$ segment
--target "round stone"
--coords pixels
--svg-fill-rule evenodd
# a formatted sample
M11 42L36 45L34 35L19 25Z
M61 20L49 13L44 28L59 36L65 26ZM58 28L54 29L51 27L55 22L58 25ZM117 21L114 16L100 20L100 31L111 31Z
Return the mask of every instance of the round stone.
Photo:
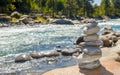
M95 41L83 42L78 45L82 46L102 46L103 45L103 41L99 40Z
M97 26L99 24L97 22L93 21L94 22L90 22L85 25L85 27L92 28Z
M100 61L98 60L95 61L87 63L79 63L79 67L82 69L94 69L100 66Z
M85 46L80 49L86 54L90 55L101 54L101 49L99 47L95 46Z
M99 38L98 34L93 34L91 35L86 35L84 36L84 40L85 42L92 41L97 41Z
M102 55L102 53L94 55L88 55L84 53L83 53L79 55L77 59L78 61L78 63L87 63L95 61L100 59Z
M97 25L96 27L88 28L90 27L84 27L83 29L83 33L87 35L94 34L100 31L100 29Z

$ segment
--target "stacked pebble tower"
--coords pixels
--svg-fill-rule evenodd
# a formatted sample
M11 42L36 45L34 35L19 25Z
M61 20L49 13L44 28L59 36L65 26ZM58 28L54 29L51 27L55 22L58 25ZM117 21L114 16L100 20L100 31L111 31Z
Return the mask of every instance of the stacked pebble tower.
M100 45L102 45L101 39L100 41L99 39L99 35L97 34L100 30L100 29L97 25L98 23L94 21L90 21L88 24L83 27L83 35L84 37L83 38L84 42L82 42L78 45L82 46L81 51L82 49L82 55L81 53L78 57L78 63L80 68L85 69L92 69L96 68L100 66L100 64L99 60L102 55L100 47Z

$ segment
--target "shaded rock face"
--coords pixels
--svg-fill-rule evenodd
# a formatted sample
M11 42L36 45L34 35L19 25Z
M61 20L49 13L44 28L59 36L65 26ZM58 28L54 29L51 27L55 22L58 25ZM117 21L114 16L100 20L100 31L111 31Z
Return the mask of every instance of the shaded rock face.
M62 19L58 19L51 23L52 24L65 24L70 25L74 25L71 21Z
M82 42L78 45L82 46L81 51L82 49L82 55L81 53L78 57L78 63L80 68L88 69L92 69L96 68L100 66L100 64L99 60L102 55L102 54L101 50L99 46L103 44L104 43L100 40L99 39L99 35L96 33L100 31L100 28L98 27L96 22L94 21L92 21L90 22L85 26L83 28L84 37L83 38L84 42Z
M78 45L82 42L84 42L84 40L83 36L78 37L75 41L74 44L74 45Z

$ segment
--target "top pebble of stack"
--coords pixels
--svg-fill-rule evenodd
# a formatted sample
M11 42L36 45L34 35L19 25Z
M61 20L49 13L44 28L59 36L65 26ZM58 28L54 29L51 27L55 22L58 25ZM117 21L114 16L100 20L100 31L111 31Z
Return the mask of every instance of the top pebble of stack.
M83 33L87 35L95 34L96 33L100 31L100 29L97 25L98 23L94 21L90 21L88 24L83 27Z

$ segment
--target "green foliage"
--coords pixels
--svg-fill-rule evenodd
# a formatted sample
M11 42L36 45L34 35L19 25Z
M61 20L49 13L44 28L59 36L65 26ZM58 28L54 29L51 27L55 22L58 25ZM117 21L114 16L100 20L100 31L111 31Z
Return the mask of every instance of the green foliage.
M23 13L38 12L46 15L46 14L51 16L60 15L58 16L64 15L68 17L72 17L81 16L90 17L107 16L120 16L120 0L102 0L101 4L99 5L93 5L93 1L95 0L0 0L0 13L7 13L15 11L21 12Z

